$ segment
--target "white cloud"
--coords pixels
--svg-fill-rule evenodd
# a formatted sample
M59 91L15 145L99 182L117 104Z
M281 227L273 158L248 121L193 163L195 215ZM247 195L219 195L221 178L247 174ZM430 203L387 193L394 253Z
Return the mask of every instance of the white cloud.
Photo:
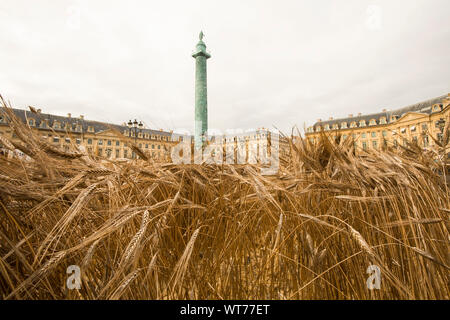
M337 117L359 112L367 113L406 105L450 92L448 76L450 62L450 24L446 15L450 6L447 0L389 1L385 0L317 1L195 1L45 1L33 2L19 0L0 4L0 93L22 109L32 104L52 113L86 114L86 118L120 123L135 117L156 128L194 128L194 59L190 56L201 28L213 57L208 61L209 126L223 130L228 128L275 127L288 132L293 125L311 124L318 118Z

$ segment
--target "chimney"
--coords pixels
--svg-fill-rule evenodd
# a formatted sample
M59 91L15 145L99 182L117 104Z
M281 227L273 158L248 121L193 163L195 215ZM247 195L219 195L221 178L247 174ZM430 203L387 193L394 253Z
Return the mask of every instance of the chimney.
M68 113L67 116L69 118L71 118L71 113Z
M333 117L329 117L329 120L333 120Z
M80 119L83 120L84 120L84 115L80 115Z
M382 109L382 112L387 112L387 109Z
M358 113L358 116L361 116L362 114L363 113Z
M321 119L317 119L317 122L321 122L323 120Z
M349 114L348 117L351 118L353 117L353 114Z

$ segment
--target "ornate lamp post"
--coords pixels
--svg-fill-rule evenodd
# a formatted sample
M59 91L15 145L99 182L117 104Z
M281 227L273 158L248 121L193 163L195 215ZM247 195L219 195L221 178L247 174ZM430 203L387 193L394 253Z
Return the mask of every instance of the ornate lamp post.
M130 119L128 123L127 122L128 129L128 136L131 137L132 135L132 131L134 134L134 141L135 145L137 144L137 140L138 134L142 132L143 126L142 122L140 120L139 124L136 119L132 122ZM135 154L133 151L132 156L133 160L135 158Z

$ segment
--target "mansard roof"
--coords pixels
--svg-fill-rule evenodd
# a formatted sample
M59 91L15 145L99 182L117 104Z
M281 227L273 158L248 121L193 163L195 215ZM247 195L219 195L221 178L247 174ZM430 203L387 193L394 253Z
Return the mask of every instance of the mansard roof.
M46 120L49 128L50 127L55 131L64 131L67 123L74 131L78 125L82 127L83 132L88 132L88 127L92 127L95 133L99 133L108 129L113 128L121 132L122 132L129 127L123 125L119 125L96 121L91 120L87 120L75 117L68 117L55 115L51 114L41 113L34 113L30 111L21 109L13 109L14 114L24 122L28 119L34 119L36 127L39 127L42 122ZM148 129L142 129L142 133L146 133L151 134L165 136L171 136L172 134L168 132L164 131ZM53 128L55 121L60 123L62 129L55 129ZM0 113L4 111L0 107Z
M436 104L439 104L448 95L444 95L432 99L401 108L389 111L369 114L365 115L343 118L325 121L317 122L312 127L322 126L323 127L328 124L330 128L335 124L340 124L344 122L350 123L355 122L359 125L361 120L365 120L367 125L371 119L375 119L379 125L380 123L380 119L385 116L387 123L391 123L391 117L394 115L400 117L404 114L410 112L418 112L428 114L432 113L431 107Z

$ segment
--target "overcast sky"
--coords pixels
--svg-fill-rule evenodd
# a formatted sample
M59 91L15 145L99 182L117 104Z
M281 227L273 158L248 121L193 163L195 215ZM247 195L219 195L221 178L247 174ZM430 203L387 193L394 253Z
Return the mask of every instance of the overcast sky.
M292 126L312 125L318 118L341 117L349 114L378 112L385 108L393 109L450 93L450 0L444 0L329 0L303 1L299 0L155 1L80 1L57 1L1 0L0 5L0 93L19 109L30 105L41 108L43 112L65 115L70 111L74 117L83 114L88 119L117 123L136 118L145 122L148 127L170 129L194 129L194 95L195 61L191 56L201 29L205 35L204 41L213 56L208 61L208 101L209 127L221 129L269 127L289 131Z

